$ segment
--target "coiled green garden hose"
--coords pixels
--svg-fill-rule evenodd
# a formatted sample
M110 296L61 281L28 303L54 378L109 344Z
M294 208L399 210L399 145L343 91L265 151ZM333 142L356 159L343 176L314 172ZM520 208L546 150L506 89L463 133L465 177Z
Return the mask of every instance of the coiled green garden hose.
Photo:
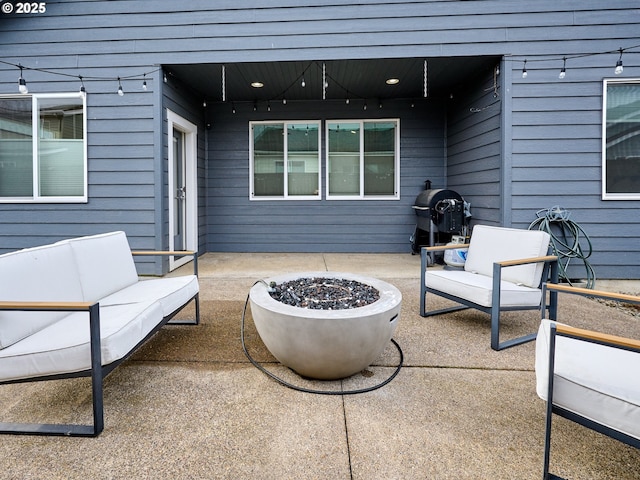
M586 273L586 288L594 289L596 277L594 269L587 259L592 254L592 242L581 226L569 219L570 212L558 206L554 206L547 209L543 209L536 212L538 218L529 225L529 230L541 230L547 232L551 237L551 244L554 255L558 256L559 278L572 285L567 272L572 260L577 259L583 263ZM581 245L584 238L585 248Z

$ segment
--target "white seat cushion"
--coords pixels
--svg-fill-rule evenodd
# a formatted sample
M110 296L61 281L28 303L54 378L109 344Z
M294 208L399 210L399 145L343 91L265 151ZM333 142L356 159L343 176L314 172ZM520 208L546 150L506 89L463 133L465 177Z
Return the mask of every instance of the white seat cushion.
M52 302L72 302L83 301L82 290L74 263L71 249L69 245L54 244L17 251L0 256L0 301L18 302L27 301ZM68 314L68 312L52 312L48 311L34 312L0 311L0 348L4 348L40 330Z
M460 270L430 270L426 272L425 284L441 292L463 298L485 307L490 307L492 303L492 278L487 276ZM535 307L541 304L541 289L533 288L502 281L501 287L500 307L522 306Z
M121 304L124 305L131 303L153 301L159 302L164 317L171 314L186 303L199 292L198 278L194 275L185 275L185 276L143 280L140 281L100 300L101 307Z
M489 277L493 277L493 264L502 261L539 257L547 254L550 240L549 234L545 232L480 225L476 225L473 229L464 269L468 272L481 274ZM542 263L529 264L503 268L501 275L502 280L534 288L539 287L542 273L544 267Z
M553 403L566 409L631 436L640 440L640 382L637 377L640 370L640 353L633 352L560 336L556 336L556 343ZM538 395L543 399L547 400L550 327L550 320L542 320L537 337L535 365Z
M17 343L0 351L0 381L84 371L90 369L89 314L82 312L75 312ZM102 365L109 364L124 357L131 349L156 327L164 316L159 303L141 302L122 305L100 307L101 339Z

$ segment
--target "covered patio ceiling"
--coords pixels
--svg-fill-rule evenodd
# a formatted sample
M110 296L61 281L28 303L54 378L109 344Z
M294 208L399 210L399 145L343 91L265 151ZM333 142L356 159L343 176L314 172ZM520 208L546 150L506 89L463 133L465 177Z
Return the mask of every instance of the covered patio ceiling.
M282 100L301 101L343 99L423 99L425 87L425 59L426 63L426 88L428 97L436 97L454 92L459 87L477 78L484 78L499 62L500 58L496 56L486 57L410 58L275 62L235 63L224 65L224 74L222 64L172 64L163 66L167 75L176 79L208 101L249 102ZM389 79L397 79L396 83L388 83ZM251 86L258 81L262 86ZM326 86L323 90L323 77L326 81Z

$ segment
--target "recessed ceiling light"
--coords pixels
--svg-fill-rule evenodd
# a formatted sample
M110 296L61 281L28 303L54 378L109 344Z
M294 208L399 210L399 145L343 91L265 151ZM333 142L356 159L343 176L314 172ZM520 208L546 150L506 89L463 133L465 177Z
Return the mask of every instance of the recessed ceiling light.
M261 88L265 85L261 82L252 82L251 85L252 87L257 88Z
M386 84L391 85L395 85L399 83L401 81L397 78L390 78L386 80Z

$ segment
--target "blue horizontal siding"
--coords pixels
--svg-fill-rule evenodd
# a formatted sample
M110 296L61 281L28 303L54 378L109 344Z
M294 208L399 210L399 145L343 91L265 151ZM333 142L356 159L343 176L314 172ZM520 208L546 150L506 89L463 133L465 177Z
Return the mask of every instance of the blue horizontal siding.
M275 245L282 241L312 249L332 248L357 250L361 248L400 250L405 248L405 236L415 220L410 205L425 179L459 190L471 202L475 222L527 225L536 210L558 203L578 210L575 215L595 230L598 241L597 268L605 276L623 276L639 270L640 219L636 213L640 203L600 200L602 78L611 77L617 48L640 44L637 0L505 1L431 1L375 0L358 4L345 0L324 0L307 6L296 0L174 2L169 0L52 1L44 15L0 16L0 60L63 73L66 77L28 69L29 88L35 92L77 91L79 74L87 76L89 131L89 203L78 205L0 205L0 224L19 224L24 230L7 229L0 236L0 251L30 245L37 239L52 239L123 227L144 249L166 242L166 143L160 111L168 106L203 127L199 100L168 85L158 85L156 75L148 75L149 92L140 92L140 81L123 79L155 70L162 64L178 63L266 61L484 55L505 56L500 81L510 88L500 92L499 106L471 115L468 107L491 103L491 79L483 74L472 79L457 108L449 111L447 126L401 110L402 148L401 200L393 202L361 202L362 218L357 218L357 207L322 201L318 212L307 201L295 206L295 218L310 230L306 237L293 242L277 237L279 225L291 223L282 216L265 239ZM199 136L199 174L202 179L200 222L203 248L234 248L233 236L262 220L250 212L257 202L248 202L247 118L240 124L218 125L206 134L210 157L205 164L205 132ZM15 93L16 68L0 63L0 93ZM606 51L612 54L569 59L565 81L558 81L559 57ZM639 77L638 53L625 53L625 78ZM304 219L306 210L317 216L329 232L321 242L315 226ZM344 233L330 226L324 210L338 210ZM116 82L89 77L122 77L125 97L115 96ZM523 59L528 58L529 78L520 78ZM626 251L636 254L625 261L610 252ZM357 239L352 226L364 225L362 239ZM227 240L214 239L218 226ZM266 202L259 209L277 208ZM368 210L380 210L379 218Z

